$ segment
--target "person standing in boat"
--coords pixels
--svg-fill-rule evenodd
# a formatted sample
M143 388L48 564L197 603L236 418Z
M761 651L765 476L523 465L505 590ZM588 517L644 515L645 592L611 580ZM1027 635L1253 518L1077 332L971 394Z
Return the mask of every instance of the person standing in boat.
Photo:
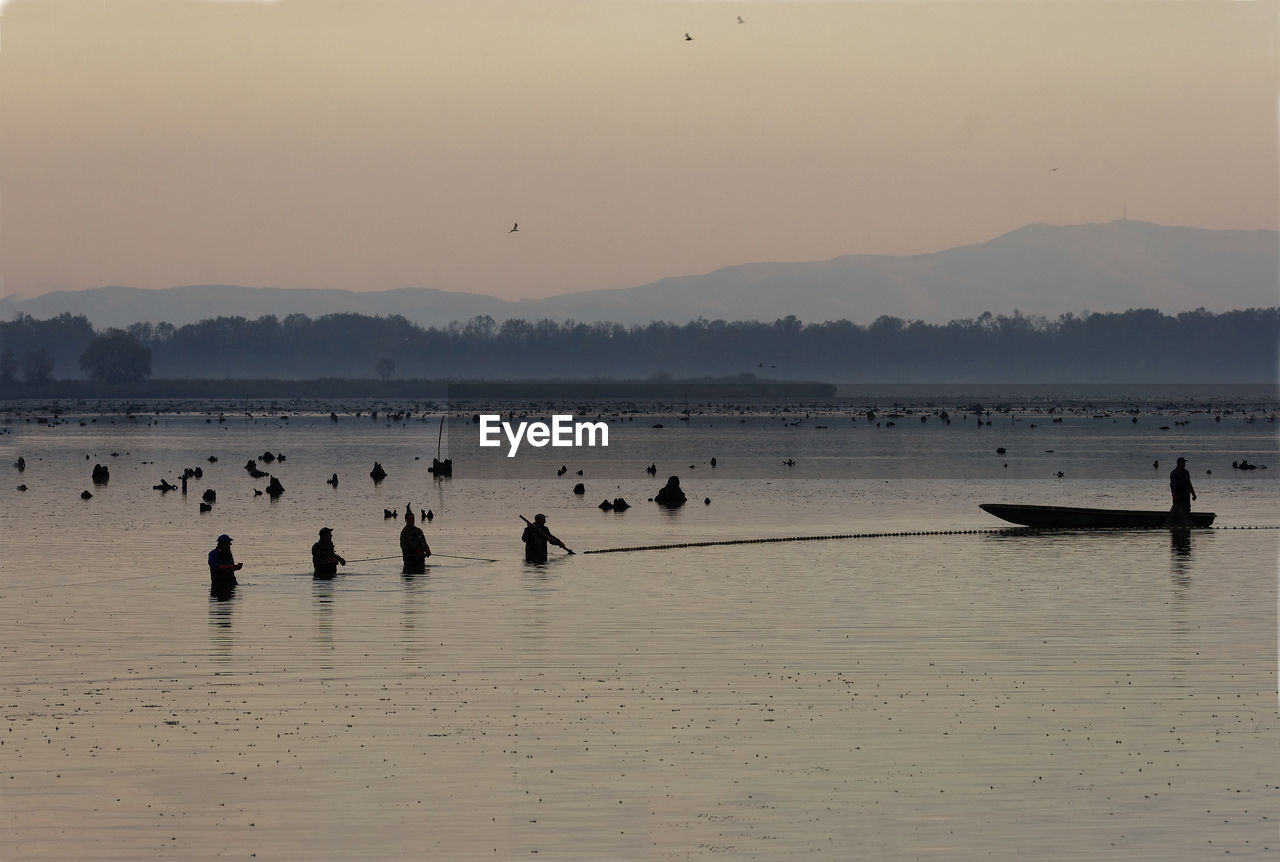
M1190 474L1186 467L1186 460L1183 456L1176 459L1176 468L1170 472L1170 486L1172 498L1172 507L1170 511L1170 521L1175 524L1190 523L1191 501L1198 499L1192 483Z
M231 549L232 538L226 534L221 534L216 541L216 546L208 555L210 574L211 595L228 594L239 584L234 572L243 569L243 563L237 563L234 559Z
M325 527L319 530L319 539L311 548L315 577L333 577L336 573L338 564L345 566L346 560L338 554L332 541L332 528Z
M535 517L532 523L528 522L521 538L525 544L525 561L532 563L546 563L548 554L547 547L549 543L561 547L570 554L575 553L550 532L546 525L546 515L539 513Z
M420 574L425 572L426 558L430 556L431 552L423 531L415 525L415 517L411 509L406 506L405 525L401 531L399 540L403 559L403 574Z

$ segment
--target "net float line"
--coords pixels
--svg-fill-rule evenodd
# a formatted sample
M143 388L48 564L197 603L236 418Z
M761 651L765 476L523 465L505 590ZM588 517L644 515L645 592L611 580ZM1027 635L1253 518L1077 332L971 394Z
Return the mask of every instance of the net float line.
M1062 532L1078 528L1063 528L1059 529L1016 527L1012 528L992 528L957 530L879 532L822 535L704 541L586 550L582 554L600 554L755 544L882 538L961 535L988 534L1023 535L1050 532ZM1209 528L1213 530L1231 530L1280 529L1280 526L1236 526ZM1123 527L1115 531L1124 531Z
M975 534L984 534L1010 531L995 528L985 529L895 532L876 532L824 535L761 538L705 541L587 550L583 554L596 554L722 546L774 543L819 541L918 536Z

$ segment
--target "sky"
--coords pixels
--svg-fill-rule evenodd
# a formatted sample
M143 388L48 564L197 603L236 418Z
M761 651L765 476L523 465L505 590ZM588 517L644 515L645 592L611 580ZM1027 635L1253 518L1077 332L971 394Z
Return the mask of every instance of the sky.
M981 242L1030 223L1071 224L1128 219L1218 229L1277 229L1278 0L1259 2L972 2L810 2L759 0L0 0L0 293L18 298L112 284L146 288L204 284L380 290L420 286L516 299L624 287L751 262L823 260L846 254L914 254Z

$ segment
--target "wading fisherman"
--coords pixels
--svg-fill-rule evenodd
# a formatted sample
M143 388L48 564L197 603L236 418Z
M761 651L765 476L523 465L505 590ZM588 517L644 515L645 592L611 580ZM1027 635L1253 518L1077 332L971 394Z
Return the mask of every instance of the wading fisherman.
M228 594L239 584L234 572L243 568L243 563L235 562L231 549L232 537L222 533L216 540L216 547L208 554L208 561L210 572L210 585L212 595Z
M525 561L533 563L545 563L547 559L547 549L548 543L561 547L570 554L575 553L550 532L546 526L546 515L538 513L531 524L526 518L527 525L522 536L522 540L525 544Z
M1197 496L1192 483L1190 474L1186 467L1186 460L1183 456L1176 459L1176 467L1170 474L1170 486L1172 498L1172 507L1169 514L1169 523L1173 526L1190 526L1192 522L1190 517L1191 503Z
M333 529L326 527L319 530L319 541L314 543L311 550L315 576L324 578L333 577L336 573L338 564L345 566L346 562L344 558L337 554L332 539Z
M403 559L403 574L419 574L425 572L425 563L431 552L423 531L415 525L415 517L411 509L406 505L405 524L401 532L399 541Z

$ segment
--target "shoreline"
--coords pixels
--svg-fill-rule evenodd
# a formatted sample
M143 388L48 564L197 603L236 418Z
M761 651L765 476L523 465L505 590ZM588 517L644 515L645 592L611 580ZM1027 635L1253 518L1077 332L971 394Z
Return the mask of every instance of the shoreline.
M766 385L758 387L711 384L579 384L571 386L543 382L533 387L522 384L468 384L438 392L315 396L306 394L164 397L95 396L8 398L0 400L0 426L26 423L65 424L95 416L143 419L149 417L194 415L219 419L317 417L340 419L381 419L388 422L436 421L440 416L468 420L481 413L539 417L560 413L600 417L651 417L681 420L694 416L799 415L814 417L852 415L860 420L869 410L887 418L916 415L959 419L971 415L1090 415L1191 414L1246 415L1272 422L1280 408L1280 391L1268 384L1177 385L1075 384L843 384Z

